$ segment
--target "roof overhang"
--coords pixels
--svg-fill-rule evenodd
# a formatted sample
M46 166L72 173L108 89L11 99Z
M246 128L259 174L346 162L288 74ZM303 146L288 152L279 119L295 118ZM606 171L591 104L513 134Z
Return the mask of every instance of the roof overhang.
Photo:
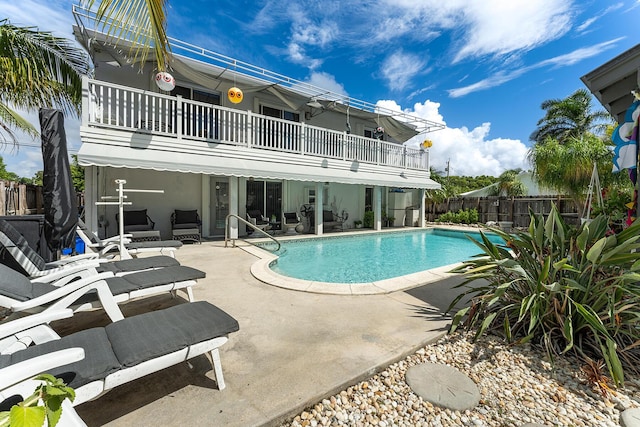
M638 89L640 85L640 44L639 44L630 49L583 76L582 75L581 80L594 95L608 112L615 118L618 123L623 123L626 111L635 99L631 92Z
M214 155L207 155L197 152L166 150L160 148L148 148L114 142L113 145L102 143L93 143L84 141L78 153L79 165L153 170L265 179L353 184L402 188L438 189L441 185L430 179L428 171L406 170L335 159L325 159L308 156L293 156L286 153L277 153L277 157L269 159L254 156L255 154L232 148L220 147Z

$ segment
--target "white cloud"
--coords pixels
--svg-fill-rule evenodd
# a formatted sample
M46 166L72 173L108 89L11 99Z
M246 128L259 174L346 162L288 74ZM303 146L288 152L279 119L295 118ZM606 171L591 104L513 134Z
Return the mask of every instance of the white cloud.
M449 161L451 175L470 176L485 175L498 176L506 170L519 168L525 170L530 169L527 156L529 148L519 140L502 138L489 138L491 123L485 123L470 130L466 127L456 128L447 127L442 130L427 134L418 135L407 142L408 146L417 147L426 138L430 139L433 143L430 153L430 165L437 170L443 171ZM416 103L412 109L405 109L404 111L429 120L445 123L445 119L438 111L440 104L427 100L423 103ZM400 111L401 107L394 101L378 101L377 105L393 110Z
M571 52L541 61L532 65L509 71L498 71L493 75L472 84L466 86L448 90L448 94L454 98L460 97L475 92L495 87L514 79L532 70L547 66L560 67L573 65L587 58L594 57L605 51L614 47L618 41L624 38L618 38L604 42L595 45L577 49Z
M0 0L0 10L2 10L2 18L8 18L13 25L20 26L38 26L40 31L47 31L52 33L57 36L73 39L72 32L72 26L74 22L72 14L72 2L68 0L52 0L46 2L42 0L23 0L19 1L11 0Z
M463 11L464 19L468 26L461 47L455 56L453 62L458 62L469 57L474 58L486 55L504 55L514 52L530 50L545 44L562 36L571 29L571 2L564 0L541 0L530 2L515 2L511 0L488 0L481 2L468 2Z
M417 55L397 51L387 57L381 66L381 74L388 83L389 88L393 90L404 90L414 76L425 71L426 62Z
M313 72L306 81L308 83L318 88L333 92L334 93L342 95L348 95L343 85L337 82L334 76L328 73L322 72Z

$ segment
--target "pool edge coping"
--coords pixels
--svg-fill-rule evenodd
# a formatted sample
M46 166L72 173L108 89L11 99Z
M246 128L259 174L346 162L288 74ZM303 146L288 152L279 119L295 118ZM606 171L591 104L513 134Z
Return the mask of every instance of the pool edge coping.
M266 284L290 290L320 294L343 295L382 295L400 291L404 291L451 277L457 274L449 272L457 266L463 264L460 262L396 277L373 282L355 283L342 283L311 281L294 278L278 274L270 268L270 264L279 257L252 244L238 246L243 250L257 257L257 261L251 265L250 272L258 280ZM456 229L460 231L459 227L430 226L424 228L433 228ZM310 236L309 238L319 238L331 236ZM403 229L398 229L394 231L403 231ZM472 231L468 227L466 231Z

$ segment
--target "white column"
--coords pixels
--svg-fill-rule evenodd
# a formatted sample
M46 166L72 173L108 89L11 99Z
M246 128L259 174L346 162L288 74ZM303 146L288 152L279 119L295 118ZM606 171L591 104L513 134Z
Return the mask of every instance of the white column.
M315 188L315 198L316 198L314 215L315 213L315 235L323 235L323 206L324 202L323 197L323 182L317 182Z
M229 214L239 215L239 202L240 198L239 193L239 178L233 176L228 178L229 180ZM230 218L230 232L229 237L233 239L238 239L239 230L238 221L234 218Z
M425 190L426 189L422 188L419 191L420 205L419 220L418 218L420 228L424 228L425 226L425 215L426 205L425 194Z
M211 234L210 222L211 198L211 176L206 174L201 174L201 205L199 210L201 215L200 214L202 233L203 236L210 236Z
M374 186L373 191L373 200L374 222L374 230L380 231L382 227L382 187L378 186Z
M95 202L99 200L98 193L98 181L97 176L98 166L87 166L85 169L85 207L84 205L85 222L86 226L99 237L99 231L97 207Z

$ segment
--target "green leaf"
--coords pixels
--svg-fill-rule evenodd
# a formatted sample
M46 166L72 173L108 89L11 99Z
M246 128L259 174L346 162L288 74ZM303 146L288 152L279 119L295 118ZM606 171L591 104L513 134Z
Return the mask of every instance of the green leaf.
M15 405L10 410L10 423L11 427L42 427L45 421L45 408L41 406L31 406L27 407L20 405Z
M452 321L452 324L449 332L452 333L456 330L462 319L466 314L469 311L470 307L465 307L457 312L454 317Z
M586 256L589 261L595 264L600 256L606 244L606 238L605 238L598 240L588 251Z

